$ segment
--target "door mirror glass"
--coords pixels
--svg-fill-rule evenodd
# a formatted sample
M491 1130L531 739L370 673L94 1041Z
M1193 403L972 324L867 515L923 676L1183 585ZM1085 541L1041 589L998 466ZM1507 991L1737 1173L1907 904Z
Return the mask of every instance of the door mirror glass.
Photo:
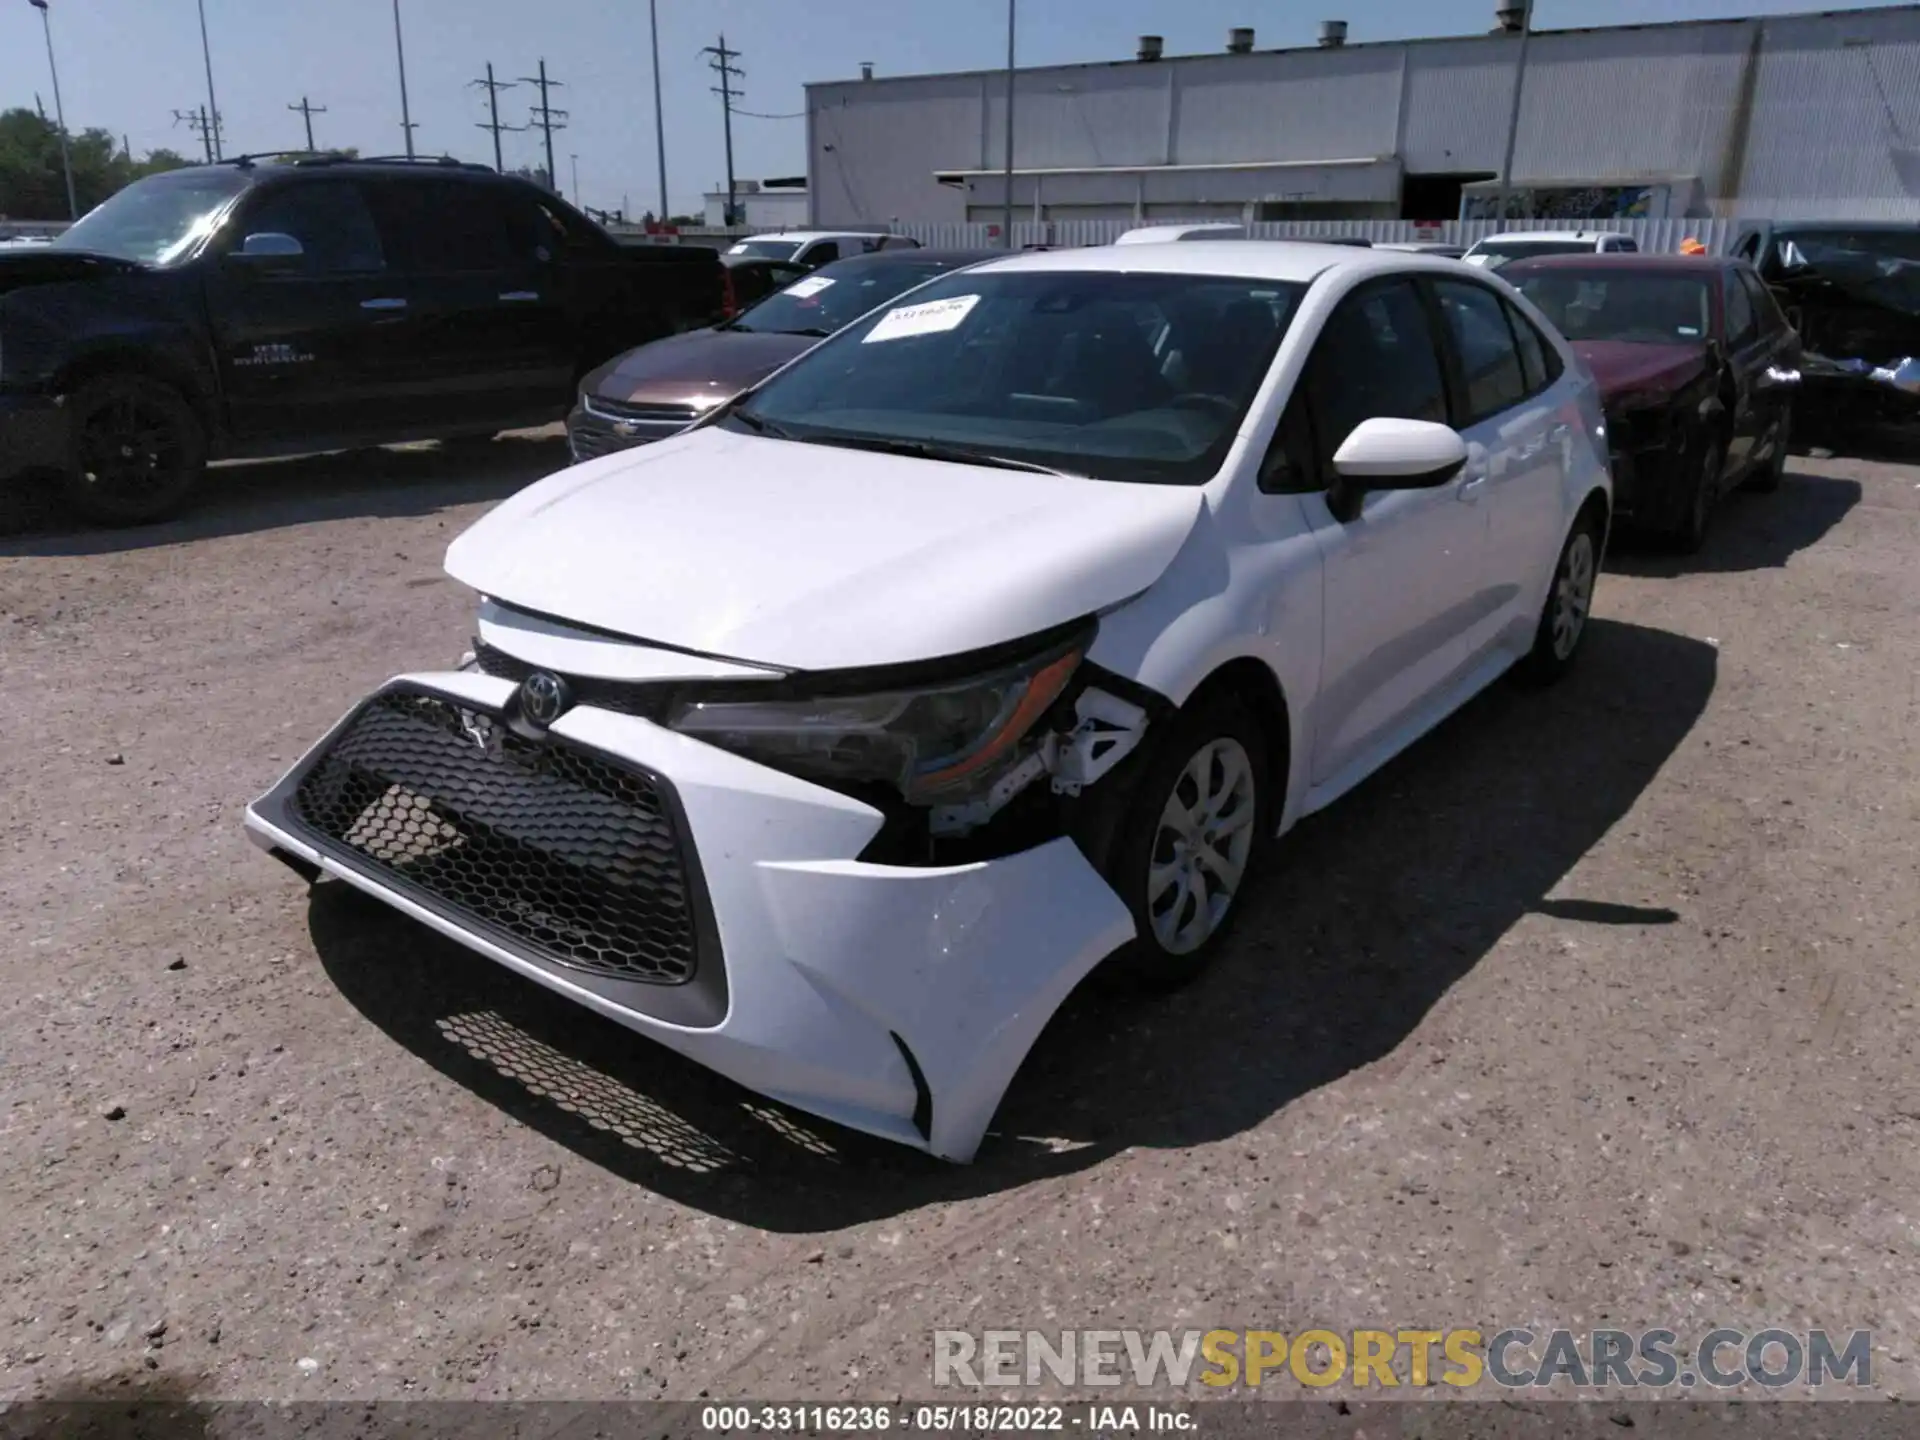
M1444 485L1461 471L1469 457L1467 443L1460 434L1447 425L1424 421L1380 417L1363 421L1349 435L1333 456L1334 471L1352 488L1370 490L1422 489Z
M283 271L301 268L305 258L305 250L300 241L290 234L268 231L248 234L239 248L230 257L250 269L265 271Z

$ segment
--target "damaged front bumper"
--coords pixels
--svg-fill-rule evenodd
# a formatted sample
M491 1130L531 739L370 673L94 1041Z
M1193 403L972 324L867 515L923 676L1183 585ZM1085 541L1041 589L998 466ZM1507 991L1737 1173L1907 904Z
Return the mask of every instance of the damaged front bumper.
M630 715L578 704L533 741L508 724L512 681L465 670L399 677L354 709L245 815L251 839L304 874L343 880L491 959L758 1092L814 1114L960 1162L970 1160L1020 1062L1061 1001L1094 966L1135 935L1130 913L1070 838L963 865L903 866L863 860L886 818L876 808ZM1058 762L1056 788L1086 781L1086 764L1110 759L1097 743ZM1082 712L1090 732L1109 722Z

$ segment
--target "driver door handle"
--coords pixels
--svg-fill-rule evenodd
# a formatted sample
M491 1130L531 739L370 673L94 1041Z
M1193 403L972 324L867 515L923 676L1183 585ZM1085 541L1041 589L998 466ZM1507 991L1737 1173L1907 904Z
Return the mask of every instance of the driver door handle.
M1489 472L1482 468L1468 471L1456 493L1462 503L1476 503L1483 497Z
M408 303L405 298L389 297L367 299L360 302L360 308L371 311L392 311L405 309Z
M538 292L526 290L502 292L498 297L500 302L518 303L537 302L540 298Z

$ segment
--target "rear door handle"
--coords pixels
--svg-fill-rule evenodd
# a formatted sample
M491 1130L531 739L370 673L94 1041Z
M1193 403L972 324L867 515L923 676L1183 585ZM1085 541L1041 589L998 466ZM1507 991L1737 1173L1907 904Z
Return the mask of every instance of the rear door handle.
M497 298L502 302L515 302L519 303L536 302L540 299L538 292L532 291L511 291L501 293Z
M393 311L407 308L408 302L405 298L389 297L368 299L360 302L360 308L371 311Z

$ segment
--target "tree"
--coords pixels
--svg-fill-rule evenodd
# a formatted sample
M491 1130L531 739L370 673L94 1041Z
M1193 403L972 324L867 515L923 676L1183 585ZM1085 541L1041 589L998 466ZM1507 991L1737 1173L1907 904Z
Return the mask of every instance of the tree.
M527 180L551 193L554 188L544 166L521 166L507 171L509 175Z
M20 106L0 113L0 215L13 219L62 220L69 218L58 127L34 111ZM110 132L96 127L68 135L77 206L83 214L135 179L191 163L167 149L154 150L138 162L120 150Z

